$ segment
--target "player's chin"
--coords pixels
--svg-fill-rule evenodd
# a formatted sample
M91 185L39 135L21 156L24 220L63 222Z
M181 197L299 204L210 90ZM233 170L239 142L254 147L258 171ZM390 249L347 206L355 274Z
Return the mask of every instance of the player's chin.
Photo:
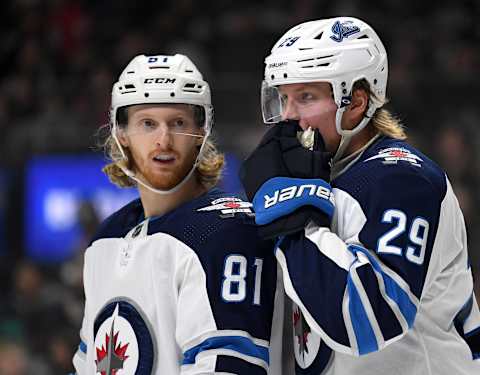
M163 190L168 190L172 189L182 182L182 181L185 176L179 174L174 171L167 171L169 172L157 173L148 174L147 178L148 182L156 189Z

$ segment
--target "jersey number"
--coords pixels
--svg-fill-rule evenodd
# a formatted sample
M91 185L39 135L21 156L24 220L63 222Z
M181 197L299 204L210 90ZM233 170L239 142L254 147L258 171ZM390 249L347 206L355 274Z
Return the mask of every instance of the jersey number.
M408 234L409 240L414 246L408 245L405 250L397 246L390 244L390 242L405 232L407 227L407 215L401 211L393 209L391 209L384 212L382 219L382 223L395 223L395 226L383 235L378 241L377 252L387 254L397 255L401 256L405 254L406 258L410 261L419 265L423 264L424 260L427 243L429 227L429 223L424 218L416 217L411 224Z
M245 299L247 284L246 279L248 266L246 257L242 255L229 255L225 261L221 294L223 299L228 302L241 302ZM254 283L253 304L260 305L260 298L261 282L263 263L263 259L259 258L255 258L255 261L253 265L255 274Z

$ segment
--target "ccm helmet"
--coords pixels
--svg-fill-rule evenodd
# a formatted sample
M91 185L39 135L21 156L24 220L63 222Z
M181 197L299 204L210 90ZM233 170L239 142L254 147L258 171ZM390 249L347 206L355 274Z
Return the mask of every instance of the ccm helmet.
M121 74L118 81L113 85L111 105L111 120L114 128L117 124L117 112L119 108L132 105L141 104L176 103L199 105L205 109L205 133L209 134L212 124L212 110L210 89L208 83L204 81L202 75L193 63L187 56L177 54L173 56L158 55L154 56L139 55L133 58Z
M127 160L125 152L118 139L119 126L117 118L119 108L141 104L189 104L202 107L204 111L205 124L201 124L204 130L203 141L196 161L187 175L180 183L170 190L157 190L136 176L134 171L126 168L124 163L118 164L124 173L138 183L157 193L164 194L175 192L191 176L196 166L212 127L213 119L213 108L211 104L211 95L208 83L204 81L201 73L187 56L177 54L172 56L166 55L156 55L152 56L140 55L134 57L122 72L118 80L113 86L111 98L111 113L112 135L120 151L122 159ZM188 136L196 136L191 134L184 134Z

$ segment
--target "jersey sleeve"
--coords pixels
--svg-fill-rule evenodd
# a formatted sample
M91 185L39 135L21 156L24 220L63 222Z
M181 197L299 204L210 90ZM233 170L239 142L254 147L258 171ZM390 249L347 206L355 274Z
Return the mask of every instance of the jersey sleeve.
M343 238L328 229L310 223L302 233L286 237L279 241L276 251L276 257L283 270L285 289L290 298L301 308L310 327L319 334L333 350L353 355L361 355L380 350L404 336L413 325L418 312L427 276L430 280L436 270L430 267L432 256L453 260L466 253L465 229L462 216L454 195L443 174L434 183L412 167L400 173L392 168L392 172L368 181L362 180L363 187L352 185L349 192L337 190L336 198L342 199L342 217L336 218L343 227ZM469 271L466 260L461 272L467 279ZM434 268L441 269L440 265L436 263Z
M280 306L278 299L283 297L281 292L277 293L277 266L272 249L274 244L257 240L253 225L249 228L232 226L223 230L229 236L222 238L213 238L202 245L186 266L179 293L176 337L182 352L182 374L230 373L235 374L265 374L269 371L272 329L275 302Z

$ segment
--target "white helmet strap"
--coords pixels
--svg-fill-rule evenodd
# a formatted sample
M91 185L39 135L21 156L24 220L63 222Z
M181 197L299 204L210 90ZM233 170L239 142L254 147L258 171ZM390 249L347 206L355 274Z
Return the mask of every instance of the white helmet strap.
M339 135L341 135L341 140L338 148L332 160L332 164L338 162L344 155L354 135L358 134L362 130L366 127L371 118L375 112L377 108L375 104L371 101L369 101L367 110L363 118L357 126L350 130L342 128L342 120L346 107L350 103L343 100L349 98L345 97L341 99L343 105L339 106L336 112L336 130Z

